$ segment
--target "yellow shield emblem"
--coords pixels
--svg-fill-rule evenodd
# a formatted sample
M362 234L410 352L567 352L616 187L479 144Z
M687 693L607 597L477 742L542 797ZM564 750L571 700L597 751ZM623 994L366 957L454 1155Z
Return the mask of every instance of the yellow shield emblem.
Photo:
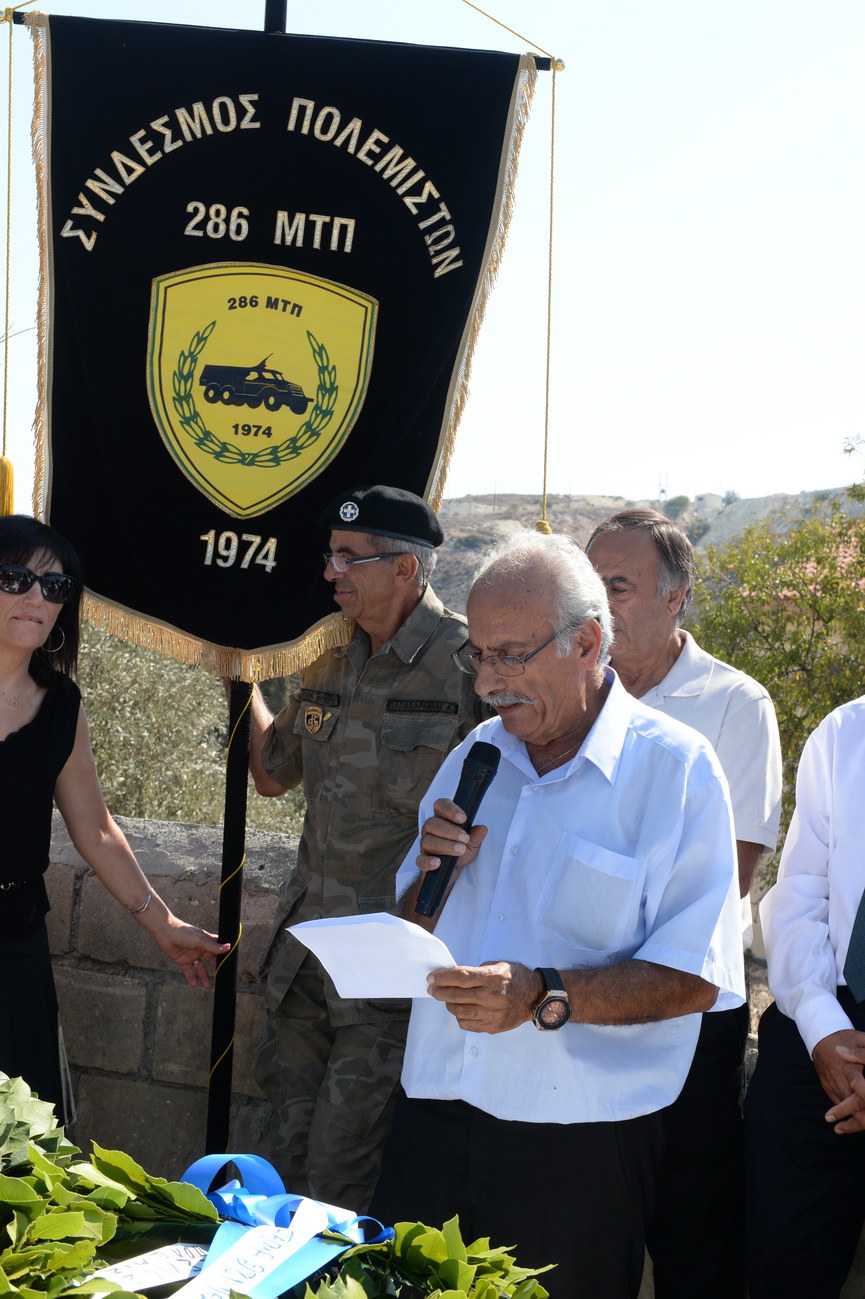
M323 711L321 707L313 705L307 707L304 716L304 722L307 732L311 735L317 734L323 723Z
M148 356L148 391L152 413L165 444L183 472L207 498L225 512L239 518L252 518L279 505L316 477L335 456L351 432L362 407L371 370L377 309L376 300L349 287L285 268L260 264L223 263L194 267L153 280Z

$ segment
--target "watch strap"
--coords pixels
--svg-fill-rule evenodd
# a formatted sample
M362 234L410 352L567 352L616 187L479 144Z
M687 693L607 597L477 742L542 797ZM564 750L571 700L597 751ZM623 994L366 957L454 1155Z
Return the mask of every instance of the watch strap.
M547 994L554 992L565 995L563 984L561 976L557 970L551 967L536 967L535 972L540 974L545 986L545 990Z

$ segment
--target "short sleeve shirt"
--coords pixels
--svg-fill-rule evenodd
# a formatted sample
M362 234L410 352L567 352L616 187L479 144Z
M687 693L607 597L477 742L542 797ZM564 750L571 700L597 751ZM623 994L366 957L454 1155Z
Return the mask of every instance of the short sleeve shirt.
M776 845L780 817L782 775L780 742L774 707L766 690L751 677L705 652L686 631L681 633L686 640L680 655L662 682L640 698L642 702L698 730L709 742L716 752L729 785L737 840L761 844L771 851Z
M700 976L718 988L722 1009L743 1004L744 984L733 829L726 784L712 750L696 732L639 704L607 669L613 684L589 736L570 763L538 777L522 742L505 731L499 719L483 724L473 737L498 745L503 756L477 819L489 829L475 861L461 872L434 930L460 965L506 960L561 970L612 965L636 958ZM531 1022L497 1035L464 1032L444 1004L430 997L413 1000L402 1082L409 1097L460 1099L501 1119L535 1122L591 1122L627 1119L665 1107L679 1094L692 1060L701 1021L699 1013L627 1027L579 1023L579 1013L558 1032L539 1033ZM421 820L429 814L435 797L452 794L469 741L449 756L420 807ZM400 894L417 876L414 848L399 873Z

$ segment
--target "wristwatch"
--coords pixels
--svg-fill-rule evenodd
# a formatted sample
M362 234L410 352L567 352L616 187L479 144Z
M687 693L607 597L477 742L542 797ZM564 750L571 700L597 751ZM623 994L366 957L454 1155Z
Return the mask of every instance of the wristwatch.
M571 1009L567 994L563 987L560 974L554 968L537 968L535 972L541 975L545 986L545 993L534 1009L533 1018L535 1025L538 1029L547 1031L560 1029L571 1017Z

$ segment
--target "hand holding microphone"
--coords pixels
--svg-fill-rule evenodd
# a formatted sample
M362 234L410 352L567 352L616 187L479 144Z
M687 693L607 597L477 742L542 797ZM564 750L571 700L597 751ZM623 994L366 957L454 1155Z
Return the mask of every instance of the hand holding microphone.
M501 752L493 745L478 740L471 748L464 762L453 803L465 813L466 820L461 823L452 820L448 813L450 809L446 799L436 803L437 816L425 823L422 840L425 856L439 856L440 864L437 869L427 873L422 883L415 907L416 913L428 917L435 916L443 901L457 864L465 858L465 852L456 854L443 854L427 844L431 831L438 831L445 843L465 842L456 836L471 830L482 800L497 771Z

